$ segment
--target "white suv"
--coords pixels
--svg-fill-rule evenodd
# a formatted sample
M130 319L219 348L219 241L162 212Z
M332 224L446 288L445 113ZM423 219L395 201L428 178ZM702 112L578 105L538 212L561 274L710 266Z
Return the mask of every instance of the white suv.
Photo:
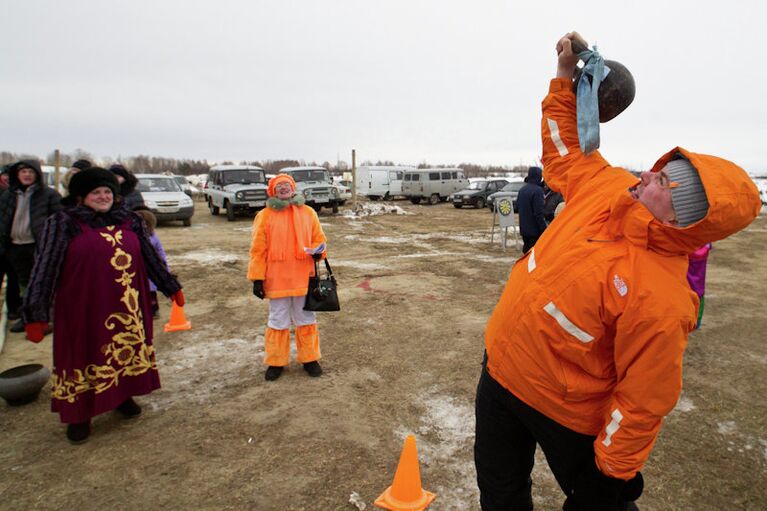
M226 209L228 221L233 221L237 213L246 213L253 214L257 211L264 208L267 200L267 186L264 171L261 167L245 165L219 165L212 167L209 171L207 185L205 193L210 211L212 215L218 215L221 208Z
M323 167L288 167L280 170L279 173L290 175L296 183L297 193L301 193L304 197L307 205L311 206L318 212L324 207L330 207L334 213L337 213L339 206L345 202L336 186L332 184L328 171Z

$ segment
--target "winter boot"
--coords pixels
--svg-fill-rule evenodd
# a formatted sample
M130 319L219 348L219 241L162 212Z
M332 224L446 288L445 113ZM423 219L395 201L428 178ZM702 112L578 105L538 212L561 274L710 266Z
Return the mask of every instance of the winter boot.
M90 434L90 420L84 422L68 424L67 428L66 435L68 439L71 444L80 444L85 442L88 438Z
M8 329L13 333L20 333L25 331L25 324L23 320L24 319L19 319Z
M265 381L273 381L279 378L283 371L283 366L269 366L265 373Z
M305 363L303 365L305 371L312 377L319 377L323 373L322 369L320 365L316 360L311 362Z
M121 413L125 418L134 418L138 416L142 413L142 408L131 398L129 398L126 400L117 407L117 411Z

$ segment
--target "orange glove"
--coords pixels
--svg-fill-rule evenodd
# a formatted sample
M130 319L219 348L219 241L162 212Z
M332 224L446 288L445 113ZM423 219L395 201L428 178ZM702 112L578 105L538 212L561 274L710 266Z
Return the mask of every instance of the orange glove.
M183 307L185 303L185 300L184 295L182 290L179 290L171 296L171 298L179 307Z
M25 324L25 328L26 334L27 339L33 342L38 343L43 340L46 333L46 329L48 328L48 322L33 322Z

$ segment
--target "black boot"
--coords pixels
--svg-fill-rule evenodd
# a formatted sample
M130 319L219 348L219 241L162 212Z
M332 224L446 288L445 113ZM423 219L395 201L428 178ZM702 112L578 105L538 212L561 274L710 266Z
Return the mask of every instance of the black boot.
M139 416L142 412L142 408L131 398L129 398L126 400L117 407L117 411L121 413L125 418L133 418Z
M269 366L265 373L265 380L269 381L273 381L279 378L283 371L283 366Z
M323 373L322 369L320 365L316 360L311 362L305 363L303 365L305 371L312 377L319 377Z
M90 420L84 422L68 424L67 428L66 435L70 443L75 444L80 444L85 442L88 438L90 434Z
M23 320L24 319L19 319L8 329L13 333L20 333L25 331L25 324Z

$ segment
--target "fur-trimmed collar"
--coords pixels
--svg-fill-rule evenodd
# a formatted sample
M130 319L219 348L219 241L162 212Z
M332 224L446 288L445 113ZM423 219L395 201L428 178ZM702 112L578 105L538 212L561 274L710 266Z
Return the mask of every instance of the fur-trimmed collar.
M270 197L266 202L266 206L277 211L281 211L291 205L300 206L305 205L305 198L300 194L296 194L288 200L283 200L276 197Z
M120 225L133 214L125 205L120 203L115 205L108 211L104 213L99 213L90 208L83 205L70 208L66 210L67 214L93 228L99 228L114 225Z

